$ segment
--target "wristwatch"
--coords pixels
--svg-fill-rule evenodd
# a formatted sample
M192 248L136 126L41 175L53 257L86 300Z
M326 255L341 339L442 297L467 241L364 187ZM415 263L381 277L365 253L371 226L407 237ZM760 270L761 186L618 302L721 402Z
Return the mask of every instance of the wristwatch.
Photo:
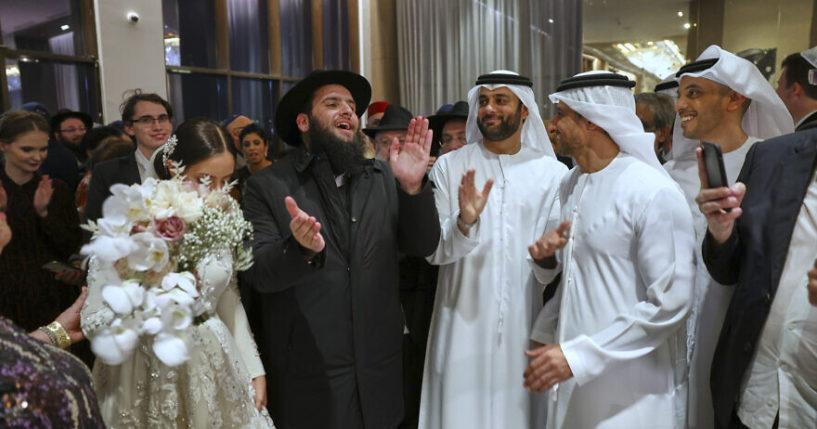
M458 215L457 218L457 224L458 226L463 228L464 229L469 230L474 226L475 226L479 219L478 217L473 223L469 224L465 223L462 219L460 215Z

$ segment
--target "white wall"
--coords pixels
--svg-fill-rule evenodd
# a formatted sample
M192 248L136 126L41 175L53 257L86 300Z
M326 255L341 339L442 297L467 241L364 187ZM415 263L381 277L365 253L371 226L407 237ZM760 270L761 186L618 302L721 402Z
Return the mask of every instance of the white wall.
M103 117L106 123L120 119L119 107L123 100L123 94L130 89L141 88L143 92L154 92L166 98L166 78L164 56L162 0L95 0L94 4L98 46ZM129 22L126 17L129 12L138 13L140 20L136 23Z

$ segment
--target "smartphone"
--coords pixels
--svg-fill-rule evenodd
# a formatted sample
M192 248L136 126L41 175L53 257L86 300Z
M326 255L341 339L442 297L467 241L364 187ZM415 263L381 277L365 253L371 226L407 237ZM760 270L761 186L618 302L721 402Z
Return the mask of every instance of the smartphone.
M729 186L725 171L722 152L719 146L716 144L708 142L701 142L703 153L703 158L707 180L710 188L728 187Z
M701 141L704 166L708 184L710 189L729 186L728 180L726 175L722 152L718 145L710 142ZM728 213L731 209L726 207L724 210Z
M63 271L75 271L80 272L83 271L77 268L72 265L62 262L54 260L43 265L42 268L46 270L50 271L54 273L59 273Z

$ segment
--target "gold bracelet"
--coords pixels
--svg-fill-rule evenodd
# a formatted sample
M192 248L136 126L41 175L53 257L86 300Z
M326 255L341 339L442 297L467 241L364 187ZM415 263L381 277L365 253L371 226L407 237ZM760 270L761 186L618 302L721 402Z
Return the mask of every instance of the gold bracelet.
M65 329L58 321L55 321L50 324L39 328L45 332L48 336L52 343L54 345L62 349L68 348L71 344L70 337Z

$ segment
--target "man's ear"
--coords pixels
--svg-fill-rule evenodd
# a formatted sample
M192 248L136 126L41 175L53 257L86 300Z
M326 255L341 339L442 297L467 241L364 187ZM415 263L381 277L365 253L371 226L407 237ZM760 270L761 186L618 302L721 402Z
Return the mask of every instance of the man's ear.
M310 124L308 115L304 114L305 113L300 113L296 118L296 123L300 131L305 133L309 131Z
M729 97L727 105L727 111L734 111L739 110L743 106L747 99L745 96L731 89L728 97Z
M528 117L529 113L529 112L526 106L523 103L521 110L521 118L524 120ZM521 101L520 102L521 104Z
M803 93L803 86L798 82L793 82L791 86L791 91L793 95L798 96L802 95Z
M125 132L129 137L133 138L135 135L134 127L133 127L132 123L130 124L127 123L129 122L125 122L124 127L123 127Z

